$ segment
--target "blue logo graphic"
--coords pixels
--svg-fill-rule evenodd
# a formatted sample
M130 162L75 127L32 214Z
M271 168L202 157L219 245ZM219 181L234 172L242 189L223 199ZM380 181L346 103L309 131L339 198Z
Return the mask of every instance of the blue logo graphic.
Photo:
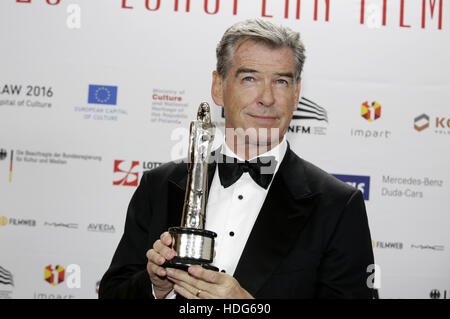
M333 174L332 173L333 176L346 183L354 187L359 190L363 193L364 200L369 200L370 182L370 176L345 175Z
M88 102L90 104L97 104L116 105L117 101L117 86L94 85L89 85L89 89Z

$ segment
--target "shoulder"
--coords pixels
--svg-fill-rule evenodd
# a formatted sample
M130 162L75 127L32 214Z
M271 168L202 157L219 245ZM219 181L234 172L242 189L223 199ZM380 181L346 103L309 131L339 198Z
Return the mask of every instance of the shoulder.
M150 170L144 171L141 183L145 183L151 181L154 183L159 184L172 180L176 181L183 176L186 175L187 170L187 166L186 159L178 159L180 160L171 161L163 164L157 167Z
M291 161L298 167L297 171L303 175L303 179L309 190L312 194L325 195L329 200L338 199L341 201L345 198L348 199L353 196L358 192L355 188L344 182L343 182L321 168L310 162L300 157L291 150Z
M308 196L314 203L314 216L315 224L325 225L327 234L332 234L340 221L345 225L360 227L367 227L367 220L364 197L361 191L342 181L333 176L321 168L295 155L296 157L295 161L297 169L301 174L297 175L304 183L308 189L310 195Z
M338 179L329 173L315 165L310 162L303 159L300 159L305 167L305 171L307 178L310 183L311 187L318 189L327 189L347 193L355 191L355 188L344 182Z

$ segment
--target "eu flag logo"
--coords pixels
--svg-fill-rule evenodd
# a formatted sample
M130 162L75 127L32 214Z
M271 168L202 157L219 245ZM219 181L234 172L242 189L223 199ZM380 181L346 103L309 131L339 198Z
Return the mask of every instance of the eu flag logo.
M117 99L117 86L94 85L89 85L88 103L91 104L99 104L116 105Z

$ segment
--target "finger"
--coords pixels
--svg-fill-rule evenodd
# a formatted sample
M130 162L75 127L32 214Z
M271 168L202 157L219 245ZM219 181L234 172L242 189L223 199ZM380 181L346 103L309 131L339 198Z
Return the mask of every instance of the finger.
M153 263L157 265L163 265L166 260L165 258L158 253L153 249L150 249L147 253L146 255L148 259L151 263Z
M199 289L190 285L185 282L181 281L172 278L170 279L175 285L180 286L185 289L193 295L200 299L212 299L216 298L217 299L219 297L215 297L209 292L208 291Z
M181 282L184 282L190 286L203 291L212 292L214 291L214 285L211 284L200 279L195 278L190 275L185 271L177 269L169 268L167 268L167 274L168 278L172 280L173 279L177 280Z
M150 263L150 268L151 272L159 277L166 277L167 275L167 274L166 270L162 267L160 267L157 265ZM163 278L159 278L157 279L164 280L164 278Z
M171 246L172 242L172 237L169 232L163 232L165 233L161 234L160 239L163 244L167 246Z
M165 261L166 260L152 249L148 251L146 255L148 259L147 270L151 277L155 274L161 277L165 277L167 274L164 268L159 266L162 265Z
M191 296L194 296L196 300L197 299L212 299L216 298L213 295L206 291L193 287L186 283L172 278L171 281L174 282L174 290L176 286L177 287L181 289L184 289L183 293L187 293Z
M174 284L179 286L190 292L192 295L196 295L199 290L198 288L192 286L185 282L175 279L171 277L167 277L170 281L174 283Z
M215 297L211 294L209 292L205 291L201 290L203 291L200 291L197 295L199 299L221 299L217 297Z
M198 299L200 298L196 296L186 289L179 285L175 284L173 288L179 294L188 299Z
M171 260L176 254L174 250L163 244L161 240L158 240L154 242L153 249L162 256L168 260Z
M212 270L204 269L203 267L195 265L196 266L190 266L188 269L188 273L192 276L205 282L215 284L220 284L222 283L227 279L223 276L227 276L225 274L217 272Z

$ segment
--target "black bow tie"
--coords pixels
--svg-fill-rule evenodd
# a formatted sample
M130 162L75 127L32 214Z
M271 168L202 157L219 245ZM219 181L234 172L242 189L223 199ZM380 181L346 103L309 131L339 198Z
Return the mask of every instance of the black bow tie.
M265 189L267 189L273 177L277 162L274 156L259 157L250 161L238 161L236 158L232 158L222 154L221 161L218 162L219 176L222 186L226 188L235 183L241 176L244 172L248 172L249 174L256 183Z

